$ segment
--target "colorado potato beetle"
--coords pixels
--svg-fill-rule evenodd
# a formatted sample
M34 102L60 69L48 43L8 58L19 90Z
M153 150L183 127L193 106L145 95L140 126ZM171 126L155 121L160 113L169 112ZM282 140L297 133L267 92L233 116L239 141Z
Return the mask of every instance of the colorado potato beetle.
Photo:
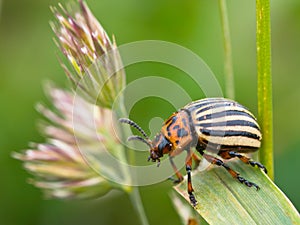
M211 163L224 168L235 178L241 183L243 183L249 187L254 187L258 190L259 186L254 183L249 181L242 177L219 158L211 154L213 153L224 159L238 158L243 162L252 166L257 166L267 173L266 168L260 163L254 161L239 153L247 153L256 151L260 148L262 135L258 124L254 116L247 108L232 100L221 98L207 98L189 103L186 106L174 113L164 122L160 132L151 140L139 125L129 119L123 118L119 122L126 123L135 128L143 135L141 136L130 136L127 140L138 140L143 142L149 146L150 150L150 155L148 160L157 161L159 166L160 159L164 154L168 154L170 162L178 179L174 182L181 182L183 177L174 164L173 157L179 154L183 151L187 151L186 162L185 160L188 184L187 190L191 204L194 206L198 203L193 194L193 190L191 178L192 162L193 158L199 165L200 159L197 155L193 153L192 148L195 148L197 152L201 154L204 159Z

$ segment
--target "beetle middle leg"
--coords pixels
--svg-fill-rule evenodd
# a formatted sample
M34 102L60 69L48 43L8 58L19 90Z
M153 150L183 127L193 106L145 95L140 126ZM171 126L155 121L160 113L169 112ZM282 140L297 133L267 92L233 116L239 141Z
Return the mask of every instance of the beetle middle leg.
M198 167L201 161L200 157L198 155L194 153L192 153L192 157L195 163L194 168L195 169Z
M218 154L224 159L230 159L236 157L240 159L243 162L247 164L249 164L254 167L255 166L259 167L260 168L266 173L267 173L267 168L266 170L265 166L258 162L254 161L251 159L237 152L233 151L222 151Z
M209 155L205 153L204 152L203 156L207 161L218 166L222 166L223 167L231 174L233 178L235 178L240 182L245 184L246 186L250 187L254 186L258 191L260 189L259 186L254 183L247 180L239 175L239 173L230 168L230 167L221 160L213 156Z

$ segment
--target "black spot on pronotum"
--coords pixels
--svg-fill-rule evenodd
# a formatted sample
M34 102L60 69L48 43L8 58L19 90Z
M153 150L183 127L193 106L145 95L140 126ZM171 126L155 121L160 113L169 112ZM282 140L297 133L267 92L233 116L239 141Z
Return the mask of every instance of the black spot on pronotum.
M179 125L175 125L173 128L173 130L179 129L181 127Z
M179 137L183 137L188 135L188 132L183 128L181 128L177 130L177 136Z
M167 127L167 131L169 131L171 126L171 125L175 123L177 119L177 116L173 116L171 121L169 125Z

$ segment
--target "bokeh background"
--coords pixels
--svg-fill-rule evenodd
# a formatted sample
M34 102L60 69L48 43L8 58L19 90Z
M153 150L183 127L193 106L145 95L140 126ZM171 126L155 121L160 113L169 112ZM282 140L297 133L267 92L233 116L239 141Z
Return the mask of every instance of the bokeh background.
M56 56L58 51L53 41L53 34L48 22L53 19L49 6L58 4L57 0L0 0L0 152L0 225L101 224L136 224L137 218L127 196L115 190L102 198L91 201L72 201L44 200L41 191L26 183L29 174L24 171L20 162L11 158L11 152L27 148L29 141L40 142L43 138L36 129L37 121L42 117L33 109L36 102L47 102L43 89L43 83L49 79L62 87L66 87L68 83L63 71L60 67ZM216 75L219 82L224 88L223 67L223 52L218 1L190 0L167 0L163 1L155 0L88 0L88 4L109 34L115 34L118 44L147 39L163 40L176 43L192 50L205 60ZM300 66L300 2L296 0L272 0L271 4L272 22L272 49L274 112L275 182L300 210L299 178L300 163L300 121L300 78L299 74ZM233 54L236 99L257 115L255 27L255 1L239 1L229 0L228 5ZM171 183L166 181L161 183L141 188L142 199L151 224L179 224L179 218L174 210L169 198ZM192 81L186 78L182 72L168 66L152 63L127 67L127 82L132 81L141 77L150 75L163 76L180 84L190 95L192 99L203 98L203 94ZM167 118L175 109L163 99L153 98L145 98L138 102L131 110L130 116L147 129L148 122L154 117Z

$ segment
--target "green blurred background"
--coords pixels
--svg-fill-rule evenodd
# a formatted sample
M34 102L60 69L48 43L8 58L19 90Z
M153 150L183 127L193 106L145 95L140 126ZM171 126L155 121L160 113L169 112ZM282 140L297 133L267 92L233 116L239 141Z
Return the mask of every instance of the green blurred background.
M0 100L1 104L0 117L0 225L95 224L136 224L137 218L127 196L115 190L101 199L90 201L77 201L69 202L53 200L44 200L41 191L26 183L29 176L23 169L21 163L10 157L11 152L26 148L29 141L39 142L43 140L36 129L37 121L41 118L34 108L35 103L47 101L43 91L43 82L51 80L63 87L67 86L68 82L56 58L57 49L53 41L53 35L48 22L53 19L49 5L57 5L57 0L0 0ZM147 39L170 41L191 49L206 61L223 87L223 52L218 1L190 0L117 0L89 0L88 4L109 34L115 34L118 44ZM300 64L300 0L273 0L271 4L272 20L272 48L274 112L275 154L275 181L296 206L300 210L299 178L300 140L299 136L300 94L300 78L299 74ZM256 114L257 110L256 81L255 19L255 1L232 1L228 1L229 18L232 37L236 100L247 106ZM151 224L180 224L169 198L170 182L165 182L141 188L142 199ZM142 76L161 75L178 82L190 95L193 100L203 97L202 92L179 71L166 66L152 63L127 67L127 81L129 82ZM145 128L151 117L167 118L175 109L163 100L155 98L146 98L137 103L131 111L131 116Z

